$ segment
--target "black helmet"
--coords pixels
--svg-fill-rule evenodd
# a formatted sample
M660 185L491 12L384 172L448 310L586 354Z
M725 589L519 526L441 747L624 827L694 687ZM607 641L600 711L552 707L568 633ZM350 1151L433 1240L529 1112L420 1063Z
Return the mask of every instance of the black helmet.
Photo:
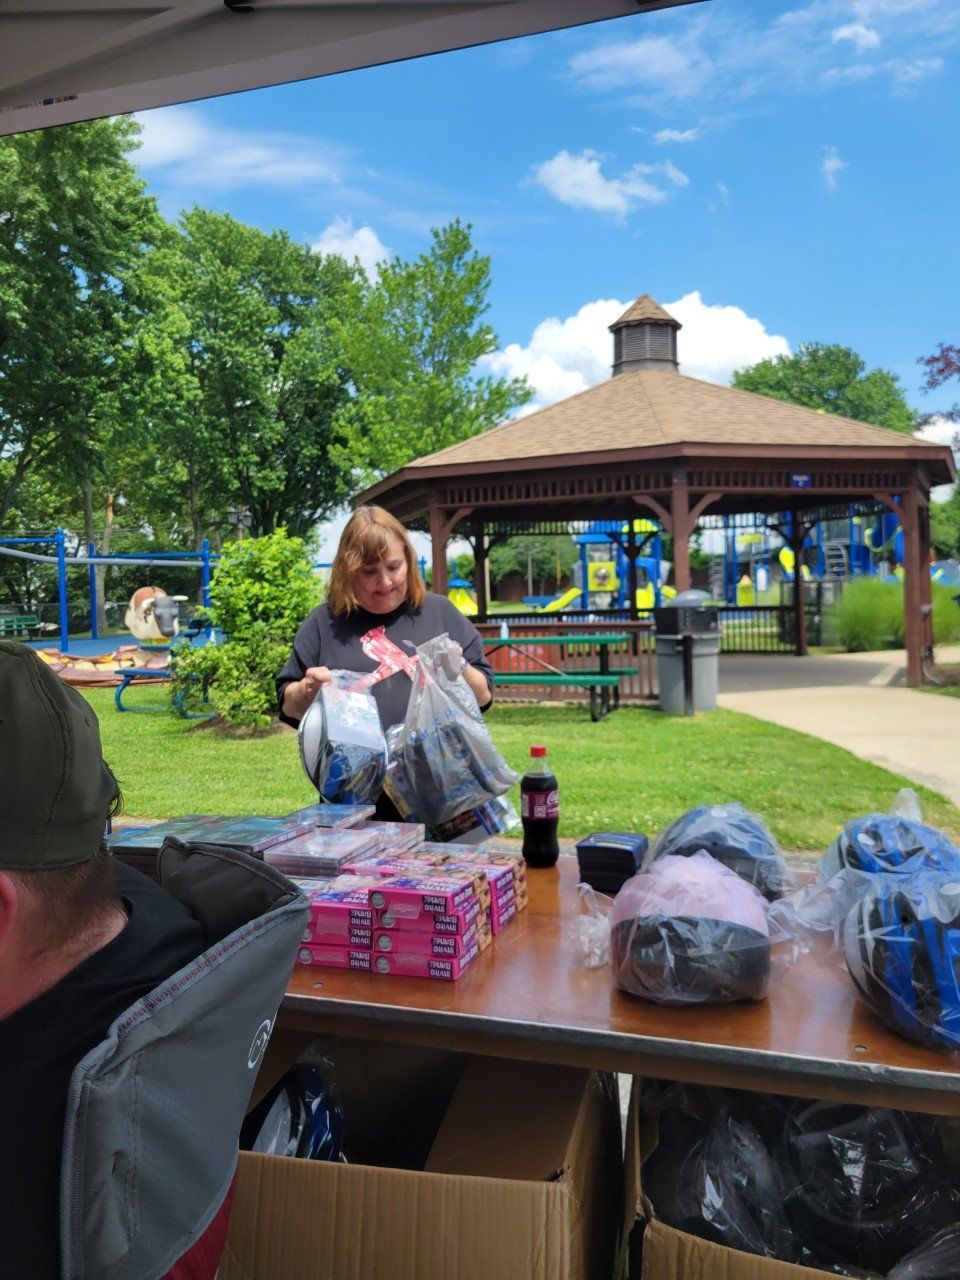
M757 892L724 866L703 853L688 858L663 857L628 881L615 899L611 935L617 984L626 992L662 1003L679 1004L761 999L766 993L771 967L770 943L765 904Z
M909 871L927 867L931 869L960 872L960 851L943 833L925 824L895 815L875 813L847 822L821 859L821 873L825 878L844 868L872 873Z
M647 864L662 856L687 856L704 850L755 887L768 901L774 901L794 887L794 881L775 839L762 820L739 804L697 807L680 816L663 831L651 848Z
M794 1263L804 1261L795 1233L783 1210L782 1178L766 1137L776 1104L760 1095L671 1084L653 1095L654 1105L659 1107L656 1145L643 1164L642 1186L658 1218L669 1226L726 1247Z
M910 875L873 876L844 923L844 948L848 972L864 999L889 1027L908 1039L934 1047L960 1049L960 872L954 877L923 869Z
M796 1099L784 1116L778 1153L784 1189L783 1207L799 1239L820 1267L847 1266L886 1273L919 1240L927 1238L957 1217L960 1200L951 1186L946 1158L934 1120L926 1115Z

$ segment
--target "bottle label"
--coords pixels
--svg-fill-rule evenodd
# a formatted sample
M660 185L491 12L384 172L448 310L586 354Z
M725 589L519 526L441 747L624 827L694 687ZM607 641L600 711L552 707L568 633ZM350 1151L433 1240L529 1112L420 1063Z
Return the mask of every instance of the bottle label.
M521 813L523 818L542 819L550 820L559 818L559 791L555 789L549 792L522 792L521 797Z

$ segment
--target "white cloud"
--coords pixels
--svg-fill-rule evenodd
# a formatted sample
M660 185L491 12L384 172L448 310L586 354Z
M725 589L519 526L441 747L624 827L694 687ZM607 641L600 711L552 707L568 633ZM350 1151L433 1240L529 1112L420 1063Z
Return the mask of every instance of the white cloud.
M895 81L901 86L912 84L942 70L944 66L944 60L938 56L931 58L920 59L907 63L893 63L891 67Z
M627 309L629 302L615 299L601 299L584 304L575 314L564 318L550 317L537 325L527 346L514 343L484 360L486 371L503 376L526 376L535 391L535 399L523 412L530 412L582 391L610 376L613 346L608 326ZM707 305L697 290L664 306L683 326L677 341L682 373L714 382L727 383L735 370L768 357L790 353L786 338L767 332L762 322L735 306Z
M844 41L851 41L860 52L879 46L881 40L878 32L861 22L852 22L833 29L831 38L834 44Z
M960 425L944 416L936 415L922 428L913 434L919 439L933 443L948 445L952 447L957 465L960 470ZM936 502L946 501L954 491L956 485L942 485L934 487L931 491L931 499Z
M311 247L322 254L336 254L351 262L358 258L368 277L372 279L377 275L380 264L392 256L391 251L384 245L375 231L368 225L355 227L352 218L340 217L333 220Z
M668 179L676 185L683 187L689 185L689 177L668 160L663 163L662 168L663 172Z
M638 165L616 178L607 177L601 170L603 156L589 149L575 155L563 149L549 160L534 166L529 180L542 186L559 201L572 207L612 214L621 220L639 204L661 203L666 197L666 191L648 180L649 167Z
M840 157L835 147L829 147L825 149L825 154L821 166L821 173L828 191L835 192L838 187L837 175L844 169L848 167L848 163Z
M159 170L163 179L194 190L234 190L250 186L283 189L338 185L342 182L347 155L343 149L318 139L277 131L236 129L215 124L194 106L175 106L138 113L137 118L142 130L136 161L144 169Z
M669 143L689 143L697 140L699 133L699 127L693 127L685 130L680 130L673 128L664 128L656 132L653 139L656 144L661 145Z
M692 40L681 40L660 36L646 36L632 41L605 43L577 54L570 60L570 70L579 83L589 89L601 91L644 88L666 92L670 96L680 98L692 96L703 88L710 74L709 61Z

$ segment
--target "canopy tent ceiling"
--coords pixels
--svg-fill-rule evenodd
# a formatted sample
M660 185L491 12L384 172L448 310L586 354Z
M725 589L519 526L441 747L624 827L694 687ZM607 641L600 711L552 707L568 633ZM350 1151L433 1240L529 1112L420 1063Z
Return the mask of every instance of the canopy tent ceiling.
M0 135L272 85L675 6L693 0L0 0Z

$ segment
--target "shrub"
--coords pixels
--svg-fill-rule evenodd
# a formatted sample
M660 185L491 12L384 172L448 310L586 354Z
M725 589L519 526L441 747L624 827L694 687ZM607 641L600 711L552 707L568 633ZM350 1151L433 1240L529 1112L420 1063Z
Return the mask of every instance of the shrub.
M218 713L229 723L254 728L268 727L275 709L275 677L286 661L299 624L320 600L321 588L301 539L289 537L283 529L272 534L228 545L221 557L211 583L211 607L206 613L211 625L225 633L224 641L199 648L177 647L172 654L173 693L199 679L208 681L210 698Z
M830 611L828 627L831 633L835 633L840 644L851 652L903 647L904 642L904 596L902 583L898 581L885 581L874 578L857 578L846 584L838 603ZM943 645L960 638L960 609L953 597L957 592L933 582L932 589L934 644Z

